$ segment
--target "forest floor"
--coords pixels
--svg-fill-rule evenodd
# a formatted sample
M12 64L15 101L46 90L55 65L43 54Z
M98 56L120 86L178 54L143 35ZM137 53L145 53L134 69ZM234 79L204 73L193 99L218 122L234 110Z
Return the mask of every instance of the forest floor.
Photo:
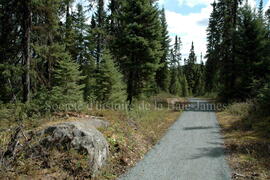
M96 179L100 180L105 179L115 179L125 172L143 158L146 153L161 139L171 125L176 121L180 114L180 112L169 108L157 109L152 100L149 100L147 109L135 105L133 110L129 111L111 110L91 110L80 113L69 113L69 115L64 114L50 117L51 118L34 118L26 120L23 123L25 131L41 128L39 127L53 123L73 120L80 116L96 116L101 117L108 121L111 124L108 128L98 129L103 133L109 144L110 152L110 156L107 165L101 171L100 175L91 179ZM54 148L44 157L40 157L33 159L28 157L23 153L19 154L15 161L10 163L8 167L0 167L0 179L24 179L22 178L32 179L90 179L87 156L83 155L80 155L73 150L66 152L60 152ZM15 121L12 121L5 119L0 119L0 155L6 148L11 138L12 130L19 124ZM159 97L159 101L163 101L166 103L173 101L185 101L184 99ZM0 113L7 113L7 109L1 109ZM8 128L8 132L4 130Z
M233 179L244 180L270 180L270 140L265 138L261 136L256 132L251 130L245 130L243 123L243 118L241 114L237 115L225 110L226 111L217 113L218 119L221 126L225 142L226 149L228 153L228 160L233 172Z

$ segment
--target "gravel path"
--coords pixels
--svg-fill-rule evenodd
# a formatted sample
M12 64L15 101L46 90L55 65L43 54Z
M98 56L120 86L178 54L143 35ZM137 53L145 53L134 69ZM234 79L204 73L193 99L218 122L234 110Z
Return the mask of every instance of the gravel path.
M223 143L216 117L215 112L198 112L190 111L188 112L184 112L176 123L170 128L168 132L156 146L146 155L144 159L140 162L126 174L119 179L122 180L229 180L231 172L225 159ZM192 99L193 102L198 100Z

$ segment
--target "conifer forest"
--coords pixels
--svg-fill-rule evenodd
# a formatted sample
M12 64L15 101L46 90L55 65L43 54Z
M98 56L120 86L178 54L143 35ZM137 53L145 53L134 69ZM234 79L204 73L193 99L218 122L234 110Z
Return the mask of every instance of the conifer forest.
M55 171L60 173L56 177L62 179L69 177L76 179L113 179L124 173L124 169L135 165L124 159L132 159L136 161L165 134L166 130L173 124L173 120L156 120L170 118L175 120L179 116L168 110L146 112L138 110L138 104L145 100L153 107L153 99L166 102L171 101L188 102L190 98L213 99L217 102L226 104L227 108L221 110L241 118L241 123L231 125L235 128L243 129L243 132L254 132L256 136L264 139L263 143L270 145L270 7L265 8L262 0L256 8L250 6L247 0L214 0L211 4L212 9L206 31L207 37L206 52L196 53L196 39L190 39L188 56L183 55L183 42L180 34L169 33L166 9L158 4L158 0L0 0L0 149L0 178L19 178L41 170L33 170L33 166L47 169L50 174ZM39 145L38 140L27 139L33 135L27 132L60 119L66 119L71 117L79 118L98 117L110 121L110 128L100 130L109 144L110 157L108 170L104 170L97 176L91 171L90 175L82 169L91 168L84 164L83 158L72 151L64 155L60 155L50 148L45 150ZM127 104L127 111L118 111L110 108L110 104ZM89 104L107 104L106 109L89 111ZM257 151L269 152L269 149L261 149ZM64 156L74 160L64 160ZM22 146L17 145L23 140ZM264 157L270 159L270 154ZM58 158L64 161L56 162ZM75 158L79 163L73 163ZM33 164L25 168L26 164ZM270 168L269 164L263 168ZM40 179L36 175L33 179ZM59 169L52 170L54 166ZM177 22L185 26L183 22Z

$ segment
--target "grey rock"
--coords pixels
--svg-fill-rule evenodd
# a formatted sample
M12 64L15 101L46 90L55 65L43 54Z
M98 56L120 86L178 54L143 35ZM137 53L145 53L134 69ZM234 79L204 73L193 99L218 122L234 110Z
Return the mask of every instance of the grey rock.
M81 153L88 154L89 158L89 164L92 170L91 174L96 175L98 171L106 162L109 152L108 144L102 133L101 133L91 124L89 120L87 121L86 120L82 121L66 122L46 127L46 128L39 132L40 138L41 136L40 144L46 148L55 147L59 147L62 149L67 150L73 148Z

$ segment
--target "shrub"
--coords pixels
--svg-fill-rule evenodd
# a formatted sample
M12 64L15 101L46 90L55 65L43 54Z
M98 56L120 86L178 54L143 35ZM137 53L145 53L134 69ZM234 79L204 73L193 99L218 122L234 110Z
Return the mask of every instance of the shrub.
M239 103L234 103L227 107L226 110L229 113L233 115L244 117L248 116L249 112L250 112L254 105L251 101L247 102Z
M262 115L270 116L270 110L269 112L270 106L270 84L269 84L265 86L260 92L258 96L258 103L260 107Z

